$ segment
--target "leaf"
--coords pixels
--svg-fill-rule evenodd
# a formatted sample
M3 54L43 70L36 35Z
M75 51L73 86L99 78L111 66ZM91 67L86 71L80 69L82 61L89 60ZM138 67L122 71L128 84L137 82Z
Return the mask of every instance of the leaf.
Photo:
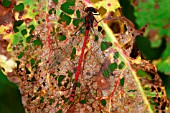
M167 75L170 75L170 57L168 58L167 59L162 61L157 64L158 70L163 73Z

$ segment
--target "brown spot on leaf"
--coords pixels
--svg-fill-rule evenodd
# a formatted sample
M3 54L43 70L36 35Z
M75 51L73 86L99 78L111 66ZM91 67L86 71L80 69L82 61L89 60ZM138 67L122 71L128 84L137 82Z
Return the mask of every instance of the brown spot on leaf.
M155 9L159 9L159 4L157 2L154 6Z

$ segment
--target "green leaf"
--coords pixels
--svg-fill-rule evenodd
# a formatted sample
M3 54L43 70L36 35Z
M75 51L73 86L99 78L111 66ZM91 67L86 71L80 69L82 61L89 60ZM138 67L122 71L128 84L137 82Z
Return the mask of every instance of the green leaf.
M156 34L160 35L158 37L162 38L164 36L170 36L170 26L168 26L169 22L170 14L169 16L170 9L170 5L168 0L150 0L152 1L147 0L143 2L140 2L141 1L143 0L139 0L139 3L135 8L135 12L136 20L137 23L140 27L147 23L149 23L149 30L155 30L159 33ZM151 37L154 38L155 41L157 37ZM157 7L154 6L158 5L157 6ZM142 16L145 15L147 16Z
M21 32L21 33L23 36L27 34L27 30L25 29L24 28Z
M108 69L107 69L105 70L104 70L102 75L106 77L109 77L110 73Z
M40 39L41 38L37 38L37 39L33 41L34 46L38 46L37 45L39 46L40 45L42 49L42 47L43 45Z
M61 81L66 77L64 75L60 75L58 78L58 86L62 86Z
M55 113L62 113L62 110L59 110Z
M44 101L44 97L41 97L40 102L41 103L45 102Z
M122 69L124 66L125 64L122 60L118 67L120 69Z
M115 52L114 55L114 59L117 59L119 56L119 52Z
M20 56L19 54L18 59L22 58L24 54L24 52L20 52Z
M74 12L75 11L71 9L70 6L74 6L75 4L75 0L67 0L66 2L61 5L61 10L66 13L69 14L73 14Z
M80 11L78 9L76 12L77 18L80 18L81 16Z
M76 86L78 87L82 86L81 85L78 81Z
M170 55L170 42L168 42L167 44L166 42L166 47L164 51L161 56L162 59L164 60L168 59L168 58Z
M79 24L79 20L75 19L73 21L73 25L76 26L80 25Z
M21 3L18 5L14 6L14 11L23 11L24 9L24 5L25 4Z
M54 2L58 2L58 0L51 0Z
M49 10L49 14L51 15L54 11L55 13L55 9L53 8Z
M32 35L31 35L27 37L26 40L27 43L30 43L31 38L35 37Z
M80 103L82 104L84 104L88 101L84 100L81 100Z
M153 40L151 43L151 47L154 48L160 47L162 43L162 40L160 39L155 39L157 40Z
M2 5L5 7L9 7L11 5L11 1L9 0L2 0Z
M31 66L33 66L35 62L35 60L33 58L30 60Z
M76 53L76 49L75 46L72 50L71 57L71 59L74 59Z
M49 99L50 104L51 106L54 101L53 99Z
M158 70L163 73L167 75L170 75L170 55L169 58L158 63L157 66Z
M112 73L117 67L117 63L115 62L109 65L109 69Z
M101 103L103 106L106 106L106 101L107 100L103 99L102 98Z
M130 91L126 91L129 92L136 92L138 90L128 90Z
M64 35L62 35L59 37L59 41L62 41L66 40L66 36Z
M71 17L67 15L62 12L60 15L60 20L58 21L59 23L66 22L67 25L69 25L71 21Z
M30 33L30 34L34 31L35 27L34 25L31 25L27 28L31 29L29 33Z
M69 71L65 72L68 74L68 77L72 77L73 73Z
M98 41L99 38L96 34L95 39L94 41Z
M24 20L17 20L19 21L14 21L14 25L13 26L14 28L19 26L22 25L23 21Z
M151 75L150 75L141 69L140 68L137 72L137 75L141 77L142 78L146 78L150 80L152 80L152 79Z
M21 37L22 37L20 33L16 33L16 35L15 33L12 41L12 44L15 45L20 41Z
M102 51L106 50L107 49L111 46L113 45L111 43L102 41L101 43L101 47L100 45Z
M124 86L124 79L123 77L120 81L120 86Z

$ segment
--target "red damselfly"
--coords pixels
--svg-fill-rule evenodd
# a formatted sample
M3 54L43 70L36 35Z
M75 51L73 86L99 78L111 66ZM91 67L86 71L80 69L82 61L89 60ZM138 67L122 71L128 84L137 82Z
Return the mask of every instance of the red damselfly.
M93 23L95 20L98 24L98 22L95 18L94 15L100 15L97 13L97 9L96 9L92 7L87 7L84 9L82 10L88 14L84 17L85 21L82 26L85 26L85 29L84 40L81 52L79 59L79 60L75 76L74 83L72 89L71 95L70 97L70 101L73 102L74 100L76 88L78 82L78 78L80 74L82 61L83 61L84 52L86 45L88 36L90 29L93 30L93 31L95 35L96 36L97 36L94 31L93 27ZM99 23L101 21L100 19Z

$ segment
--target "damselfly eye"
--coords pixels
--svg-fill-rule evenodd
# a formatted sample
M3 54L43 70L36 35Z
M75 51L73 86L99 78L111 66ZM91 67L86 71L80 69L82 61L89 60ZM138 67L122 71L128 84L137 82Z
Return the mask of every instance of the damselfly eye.
M85 12L90 12L97 13L97 9L96 9L92 7L86 7L85 10Z

